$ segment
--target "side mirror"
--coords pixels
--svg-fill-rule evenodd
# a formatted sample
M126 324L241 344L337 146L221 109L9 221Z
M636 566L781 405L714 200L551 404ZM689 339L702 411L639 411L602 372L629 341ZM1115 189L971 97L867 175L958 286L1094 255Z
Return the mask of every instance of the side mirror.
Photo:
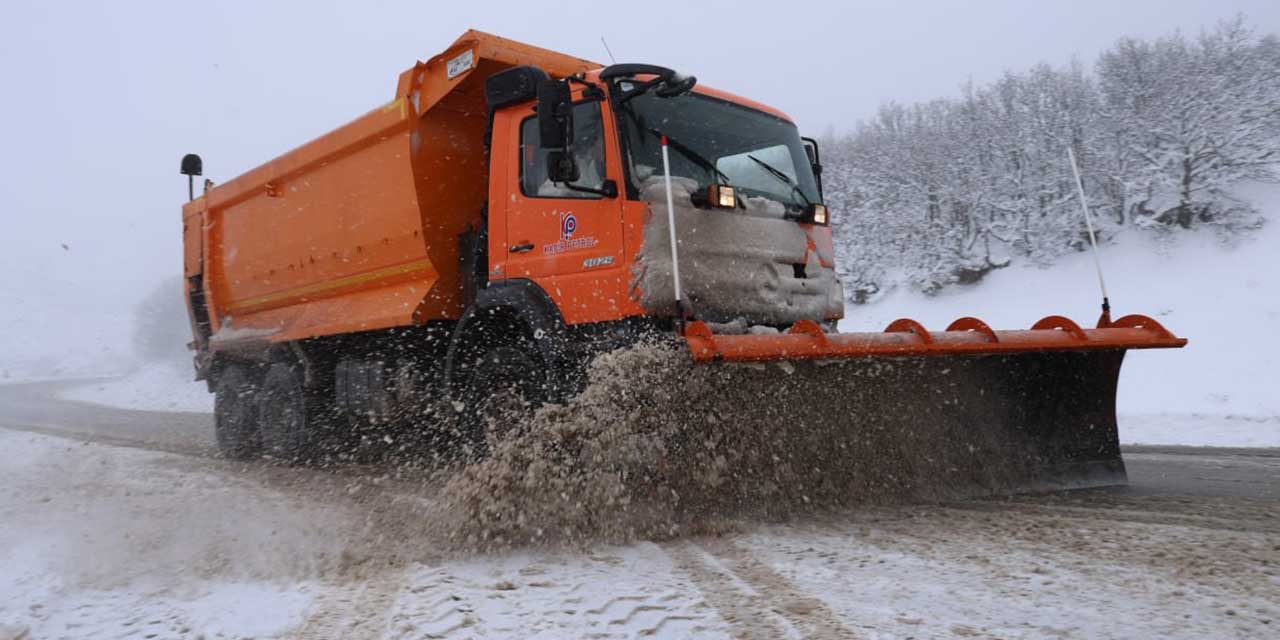
M819 165L820 163L818 149L816 140L809 138L802 138L802 142L809 162L812 165Z
M568 83L551 80L539 81L537 88L537 112L539 131L539 147L546 149L568 149L573 136L572 105Z
M539 67L528 65L511 68L494 74L485 80L485 91L486 103L491 110L496 110L536 98L539 83L549 80L548 74Z
M563 150L548 151L547 160L548 179L555 183L576 183L580 177L579 170L570 153Z
M811 138L802 138L802 142L812 170L820 195L823 190L822 179L822 168L817 141Z

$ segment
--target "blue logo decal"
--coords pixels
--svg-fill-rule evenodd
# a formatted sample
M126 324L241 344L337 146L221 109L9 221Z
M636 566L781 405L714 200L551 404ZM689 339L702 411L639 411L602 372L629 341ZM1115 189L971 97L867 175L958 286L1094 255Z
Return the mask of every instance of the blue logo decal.
M561 215L561 237L566 240L571 239L576 230L577 226L576 217L571 213L566 213Z

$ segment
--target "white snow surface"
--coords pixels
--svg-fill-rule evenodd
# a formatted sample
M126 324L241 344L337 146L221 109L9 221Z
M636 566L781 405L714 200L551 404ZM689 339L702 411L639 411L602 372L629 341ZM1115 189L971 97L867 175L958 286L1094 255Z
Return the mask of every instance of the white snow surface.
M434 555L433 539L408 515L395 531L367 525L395 515L397 501L432 499L393 482L377 487L372 505L358 500L359 486L330 471L232 463L0 430L0 532L0 638L205 638L642 638L1158 637L1163 638L1265 637L1280 610L1276 582L1262 558L1275 543L1266 526L1275 513L1252 503L1183 504L1164 514L1157 503L1081 502L1069 497L880 509L672 541L568 550L526 549L494 554ZM1254 528L1222 528L1227 521L1254 520Z
M1280 447L1280 417L1257 417L1237 415L1220 415L1196 413L1184 414L1140 414L1123 414L1118 417L1121 442L1125 444L1138 444L1221 447Z
M1280 187L1261 184L1243 194L1262 208L1269 223L1260 231L1229 247L1208 230L1174 233L1162 239L1150 232L1132 232L1101 248L1101 259L1115 318L1132 313L1148 315L1190 343L1181 350L1130 351L1123 366L1117 400L1122 443L1280 447L1280 341L1268 338L1270 329L1280 325ZM1046 315L1066 315L1087 328L1097 322L1101 299L1092 257L1084 253L1064 258L1048 268L1019 265L996 271L976 285L950 288L933 297L903 289L893 290L869 305L848 305L840 331L880 331L897 317L913 318L932 330L941 330L958 317L977 316L996 329L1025 329Z
M292 585L261 576L288 576L288 563L299 561L298 553L283 552L300 538L310 538L312 553L324 544L306 533L307 512L273 504L271 497L242 482L187 468L181 457L0 430L0 478L0 620L0 639L8 629L18 638L195 638L277 637L297 622L311 600L306 582ZM270 536L278 529L294 529L293 540L286 546Z
M61 392L63 398L120 408L153 411L199 412L213 412L213 396L208 392L204 382L193 381L194 374L190 362L153 362L141 365L129 373L119 377L99 379Z

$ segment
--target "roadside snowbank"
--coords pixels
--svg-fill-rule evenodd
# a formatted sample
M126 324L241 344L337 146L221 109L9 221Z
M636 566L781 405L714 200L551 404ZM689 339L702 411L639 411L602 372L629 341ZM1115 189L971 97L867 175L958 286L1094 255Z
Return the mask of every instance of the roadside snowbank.
M1280 416L1265 418L1242 416L1192 413L1194 414L1131 414L1118 416L1121 442L1127 444L1228 447L1280 447Z
M213 396L208 392L204 383L193 381L189 363L148 363L121 377L94 381L65 391L59 395L63 398L121 408L154 411L203 412L208 413L213 411Z

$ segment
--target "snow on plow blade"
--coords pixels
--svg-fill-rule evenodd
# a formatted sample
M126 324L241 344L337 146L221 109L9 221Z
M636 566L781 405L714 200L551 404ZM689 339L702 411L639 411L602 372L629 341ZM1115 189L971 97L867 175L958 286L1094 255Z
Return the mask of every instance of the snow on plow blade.
M791 420L846 424L850 430L907 433L920 456L962 457L969 451L969 469L958 471L991 492L1053 490L1126 484L1127 480L1119 446L1115 405L1120 368L1126 349L1177 348L1187 343L1146 316L1130 315L1088 330L1061 316L1046 317L1029 330L995 331L976 318L961 318L942 332L930 332L909 318L895 321L882 333L824 334L816 323L802 320L780 335L715 335L705 323L693 322L685 330L685 340L696 363L793 361L796 375L788 385L797 402L778 412Z

